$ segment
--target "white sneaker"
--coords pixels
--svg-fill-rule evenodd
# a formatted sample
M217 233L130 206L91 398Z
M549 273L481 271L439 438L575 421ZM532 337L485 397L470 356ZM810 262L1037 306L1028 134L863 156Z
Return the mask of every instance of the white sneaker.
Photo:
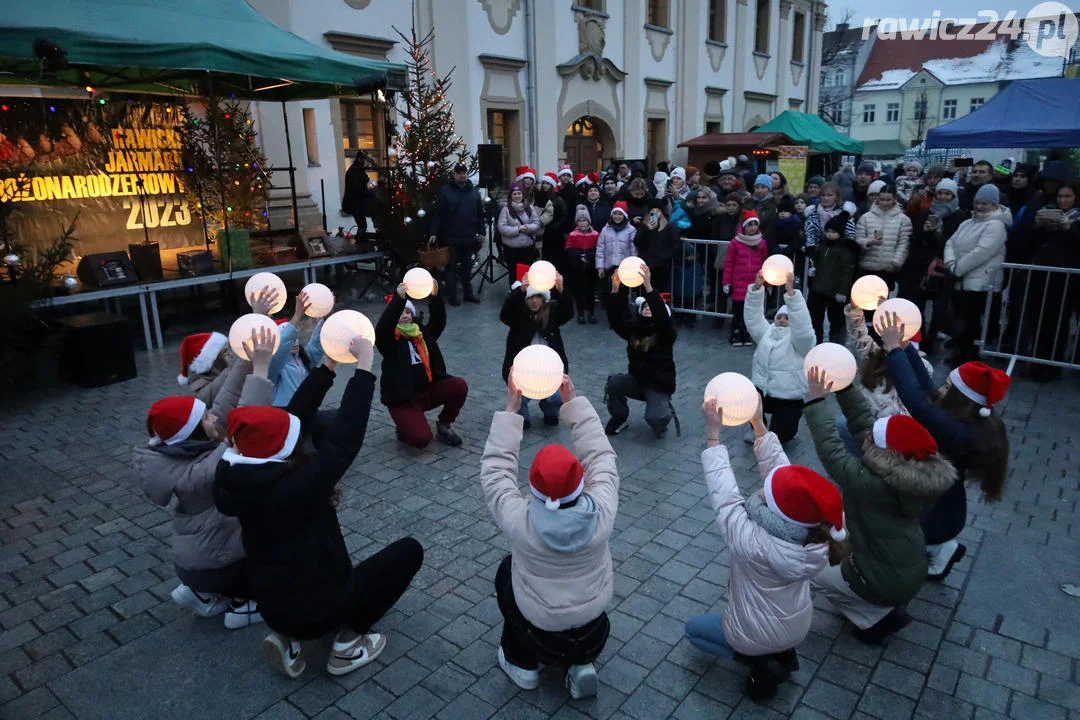
M263 645L264 656L270 666L274 669L290 678L299 678L306 669L306 663L302 655L302 646L275 632L272 632L264 638Z
M568 670L566 678L566 684L573 699L580 699L596 695L598 686L597 673L592 663L583 665L571 665Z
M966 547L955 540L950 540L939 545L927 547L929 563L927 576L929 580L942 580L949 574L954 564L964 557L966 553Z
M387 644L386 636L378 633L360 634L352 641L343 642L335 638L330 655L327 662L327 671L334 675L344 675L362 667L377 658L385 648Z
M263 619L259 613L255 601L249 600L245 601L236 601L230 602L229 610L225 613L224 624L227 629L239 629L262 623Z
M193 612L201 617L211 617L219 615L229 609L229 604L227 600L218 594L205 594L201 595L182 583L171 593L172 599L179 605Z
M513 683L519 687L526 690L532 690L537 688L539 684L539 670L527 670L514 665L507 660L501 646L497 653L499 665Z

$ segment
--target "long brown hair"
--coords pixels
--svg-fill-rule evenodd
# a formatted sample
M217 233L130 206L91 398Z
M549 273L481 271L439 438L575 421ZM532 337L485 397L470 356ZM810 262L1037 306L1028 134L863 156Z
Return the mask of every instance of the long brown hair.
M867 390L874 391L883 383L885 392L890 392L893 388L891 377L888 371L886 354L881 347L875 344L865 359L860 372L861 383Z
M942 397L936 399L936 405L953 419L967 424L972 429L973 445L969 454L969 469L976 475L987 502L1001 501L1008 468L1009 442L1005 426L1001 418L994 415L985 417L980 414L982 406L970 400L955 387L951 385Z
M816 526L809 528L804 545L828 543L829 562L830 566L840 565L851 552L850 541L837 541L831 537L829 523L821 523Z
M305 448L302 442L298 442L294 450L285 461L285 465L290 471L294 471L299 468L310 463L313 459L311 455ZM330 499L330 506L337 509L341 500L342 492L339 484L335 484L331 492Z

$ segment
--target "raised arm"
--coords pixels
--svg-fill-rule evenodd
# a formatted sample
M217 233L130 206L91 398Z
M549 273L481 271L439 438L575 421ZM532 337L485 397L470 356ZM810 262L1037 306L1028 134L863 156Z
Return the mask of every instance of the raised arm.
M914 353L917 358L917 352L909 345L907 350L893 349L886 357L889 372L898 396L911 416L927 429L942 448L946 455L954 455L955 450L962 452L969 446L971 431L967 424L951 417L942 409L931 403L927 393L919 385L918 374L908 353ZM921 366L921 358L917 361Z
M847 333L851 340L855 355L860 365L866 360L877 344L870 335L866 326L865 315L863 310L849 303L845 308L845 317Z
M437 341L445 329L447 321L446 305L441 295L434 293L429 297L428 304L430 315L427 323L422 330L426 342L437 342Z
M755 440L753 448L754 454L757 461L760 474L763 481L774 470L791 464L776 434L770 431Z
M597 534L606 536L611 533L617 512L620 480L616 463L616 455L605 433L601 420L588 400L583 397L575 397L562 405L560 414L564 422L570 427L571 441L584 470L585 487L596 502L599 519Z
M767 550L768 535L762 528L750 519L745 510L745 501L738 487L730 462L727 449L723 444L702 451L701 461L711 504L716 514L716 522L723 534L725 542L734 556L746 560L764 557Z
M764 287L755 284L747 292L744 305L744 322L755 344L760 344L767 332L769 325L764 316L764 303L765 291Z
M307 355L310 366L315 367L322 363L325 353L321 344L321 331L325 318L322 318L317 322L305 347L305 351Z
M853 437L862 431L871 429L877 417L861 392L856 389L854 385L850 385L837 393L836 397L842 412L847 421L849 431Z
M616 292L607 294L605 305L610 326L621 338L629 340L632 336L628 305L628 292L625 288L621 288Z
M524 421L519 414L500 410L494 414L481 462L480 473L481 488L489 510L497 527L512 540L525 528L528 503L518 486L518 461Z
M788 308L791 331L792 345L796 352L804 356L816 345L816 337L804 297L800 292L795 291L790 295L785 293L783 299Z
M375 327L375 344L381 354L385 357L395 341L394 333L402 312L405 308L406 299L395 291L390 302L386 306Z
M553 287L551 291L551 296L556 306L556 312L555 321L558 326L564 325L574 317L574 306L572 296Z
M509 327L514 327L525 299L525 291L524 287L519 285L508 294L505 299L500 312L500 321Z
M834 414L826 398L806 403L803 412L813 439L817 454L830 478L845 492L856 488L861 484L862 466L861 460L851 455L840 436L836 427Z
M272 358L268 374L270 381L276 384L283 369L290 358L292 351L292 347L296 340L298 335L298 328L290 322L280 325L280 339L278 347Z

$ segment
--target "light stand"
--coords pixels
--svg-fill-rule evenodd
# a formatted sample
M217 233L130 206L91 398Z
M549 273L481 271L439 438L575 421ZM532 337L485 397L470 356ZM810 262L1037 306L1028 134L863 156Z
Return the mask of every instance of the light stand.
M487 227L487 257L470 276L470 280L480 274L481 279L477 292L482 292L484 282L494 284L508 275L509 271L496 257L496 248L494 240L495 234L495 220L497 216L498 204L494 196L489 195L488 200L485 204L485 220Z

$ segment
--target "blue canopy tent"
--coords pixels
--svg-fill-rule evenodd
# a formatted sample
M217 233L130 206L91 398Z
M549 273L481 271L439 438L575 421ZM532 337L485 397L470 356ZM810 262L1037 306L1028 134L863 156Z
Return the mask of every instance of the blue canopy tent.
M1075 148L1080 146L1080 78L1050 78L1013 81L974 112L944 125L927 131L926 146L930 148L985 147L998 148Z

